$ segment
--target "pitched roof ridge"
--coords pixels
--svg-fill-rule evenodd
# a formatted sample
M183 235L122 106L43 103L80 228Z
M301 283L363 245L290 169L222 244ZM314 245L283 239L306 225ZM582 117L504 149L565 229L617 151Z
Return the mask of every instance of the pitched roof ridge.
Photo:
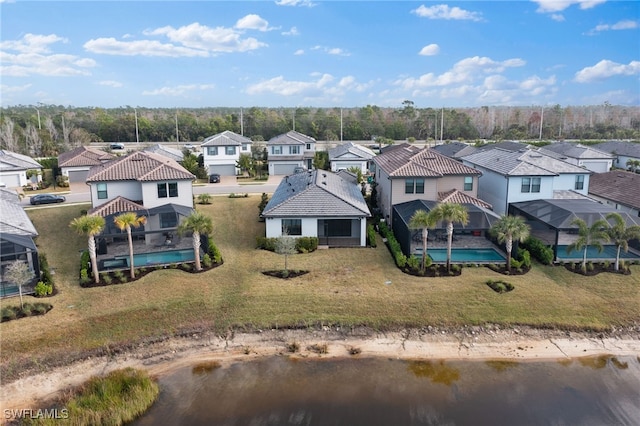
M334 192L329 189L329 185L323 186L316 184L314 185L327 193L332 196L341 200L351 206L359 210L364 212L361 207L353 203L353 200L347 198L336 192ZM332 176L328 179L333 179L340 182L341 185L350 185L350 183L335 173L330 172L324 177Z

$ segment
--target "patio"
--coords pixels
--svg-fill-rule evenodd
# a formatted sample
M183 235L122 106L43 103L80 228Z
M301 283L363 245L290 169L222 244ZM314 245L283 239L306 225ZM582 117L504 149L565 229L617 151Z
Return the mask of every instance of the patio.
M193 247L192 236L186 236L182 237L169 232L157 233L148 233L143 236L139 235L135 236L133 240L133 247L134 255L154 253L163 253L173 252L179 250L191 250ZM97 260L99 265L103 264L114 259L129 256L129 247L128 240L124 238L111 239L109 243L104 238L104 242L99 240L97 244L98 248ZM124 268L108 268L111 269L126 269Z

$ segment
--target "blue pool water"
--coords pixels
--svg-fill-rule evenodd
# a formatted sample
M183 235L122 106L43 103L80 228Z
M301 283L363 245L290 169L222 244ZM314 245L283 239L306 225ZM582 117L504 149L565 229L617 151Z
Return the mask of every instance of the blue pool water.
M617 250L615 245L603 245L603 252L598 252L596 247L589 246L587 249L587 259L606 259L615 260ZM557 249L557 259L583 259L583 250L577 251L572 251L568 254L566 250L567 246L565 245L559 245ZM634 253L621 250L620 255L620 259L640 259L640 257Z
M134 267L142 267L152 265L158 265L185 262L194 261L195 259L193 249L180 249L182 250L162 251L164 252L146 253L134 254ZM105 260L103 265L105 269L114 268L129 267L129 256L118 256L111 260Z
M451 262L476 262L480 263L487 262L502 262L506 261L506 258L493 248L453 248L451 252ZM427 253L433 262L446 262L447 258L447 249L428 249Z

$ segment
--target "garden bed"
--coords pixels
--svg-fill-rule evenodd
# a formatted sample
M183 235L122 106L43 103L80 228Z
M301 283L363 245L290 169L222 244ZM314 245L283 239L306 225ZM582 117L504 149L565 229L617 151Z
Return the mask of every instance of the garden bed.
M612 263L595 263L587 262L586 270L583 270L581 261L574 263L564 263L564 267L569 271L575 273L586 276L592 276L597 275L604 272L625 275L631 275L631 270L626 266L620 266L618 271L615 270L615 265Z
M2 308L1 320L0 322L5 322L17 319L33 316L43 315L50 311L54 306L48 303L37 302L32 304L30 303L24 303L24 307L22 308L19 306L6 306Z
M262 274L272 277L284 279L289 279L294 278L305 275L310 272L307 270L271 270L267 271L263 271Z

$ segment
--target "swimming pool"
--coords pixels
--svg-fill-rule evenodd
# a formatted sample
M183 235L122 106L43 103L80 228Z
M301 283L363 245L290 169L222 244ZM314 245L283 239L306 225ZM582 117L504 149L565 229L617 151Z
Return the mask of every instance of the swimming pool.
M505 262L506 258L495 249L491 248L452 248L451 253L451 262L473 262L482 263ZM426 251L433 262L446 262L447 258L447 249L436 248ZM422 255L419 252L417 256Z
M616 258L617 248L613 245L603 245L603 251L599 253L596 247L590 246L587 249L587 259L609 259L613 260ZM562 260L571 259L582 260L583 256L583 250L577 251L572 251L568 254L566 250L567 245L559 245L557 248L557 258ZM621 259L640 259L640 256L630 251L628 253L621 249L620 256Z
M193 249L183 249L179 250L165 251L159 252L134 254L134 267L141 267L153 265L159 265L176 263L194 261L195 259ZM101 265L100 269L113 269L129 267L129 256L117 256L111 259L101 261Z

